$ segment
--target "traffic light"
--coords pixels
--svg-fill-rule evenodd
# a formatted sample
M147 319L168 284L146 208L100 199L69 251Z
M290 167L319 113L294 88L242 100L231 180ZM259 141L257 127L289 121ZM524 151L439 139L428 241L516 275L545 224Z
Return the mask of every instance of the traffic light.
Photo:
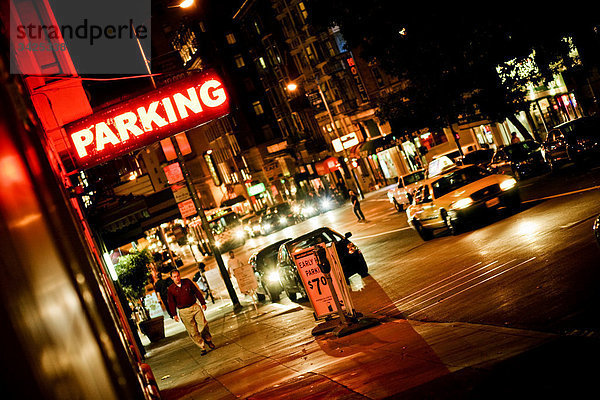
M460 140L460 136L458 132L454 132L453 135L454 133L454 137L455 141L459 141Z

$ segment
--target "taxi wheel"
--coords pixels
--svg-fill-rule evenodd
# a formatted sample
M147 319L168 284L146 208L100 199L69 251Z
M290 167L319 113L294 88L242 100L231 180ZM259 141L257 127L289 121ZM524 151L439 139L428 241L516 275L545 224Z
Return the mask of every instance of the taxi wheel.
M413 223L414 226L421 239L425 241L431 240L433 237L433 231L422 226L421 223L415 220Z
M459 228L458 230L459 225L457 220L454 220L454 221L450 218L445 210L442 210L441 213L447 229L451 235L457 235L459 230Z
M403 206L401 206L395 199L394 202L394 206L396 210L397 211L399 212L403 211Z

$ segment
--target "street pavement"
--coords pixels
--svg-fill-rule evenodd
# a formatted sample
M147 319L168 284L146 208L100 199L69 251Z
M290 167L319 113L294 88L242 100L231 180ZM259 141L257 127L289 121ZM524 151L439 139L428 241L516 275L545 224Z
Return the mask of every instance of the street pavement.
M581 336L565 336L541 332L467 323L442 323L406 319L392 304L374 278L366 277L364 290L351 293L356 310L379 321L377 325L339 338L330 333L314 337L311 332L316 325L309 303L291 303L286 297L278 303L260 303L254 306L249 297L239 296L244 308L235 314L227 297L208 304L207 317L216 348L203 357L188 337L182 324L166 319L166 338L151 344L143 337L147 350L146 359L156 377L163 399L377 399L390 398L423 399L536 398L583 398L597 393L599 342L597 338Z

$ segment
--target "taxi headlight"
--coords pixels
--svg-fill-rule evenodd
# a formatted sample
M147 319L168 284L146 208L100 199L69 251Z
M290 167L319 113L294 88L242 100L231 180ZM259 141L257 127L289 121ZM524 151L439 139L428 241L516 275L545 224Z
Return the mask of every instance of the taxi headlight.
M241 239L245 238L245 231L240 229L235 232L235 235L237 239Z
M275 270L271 270L273 271L269 271L266 275L266 279L268 283L274 283L279 282L279 273Z
M285 217L280 217L279 221L281 224L285 224L287 222L287 218Z
M517 182L514 178L510 178L500 183L500 186L501 190L506 191L513 188L516 184Z
M221 244L219 240L215 240L215 241L214 243L217 248L218 248L222 245Z
M263 229L267 230L271 228L271 224L267 223L266 223L262 225L263 227Z
M461 199L452 204L450 208L453 209L463 209L469 207L473 202L473 201L470 197L466 197L466 198Z
M298 214L300 211L300 207L296 205L297 206L293 206L292 209L292 211L296 214Z
M321 201L321 207L325 209L328 209L331 205L331 203L329 199L325 199Z

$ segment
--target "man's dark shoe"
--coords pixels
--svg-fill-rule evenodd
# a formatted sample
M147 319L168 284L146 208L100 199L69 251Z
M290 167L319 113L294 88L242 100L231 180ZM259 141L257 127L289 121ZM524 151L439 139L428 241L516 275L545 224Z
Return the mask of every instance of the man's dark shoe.
M206 345L208 345L210 349L214 349L216 348L215 344L211 341L210 341L206 343L208 344Z
M207 350L203 350L205 349L201 350L200 355L202 356L207 354Z

